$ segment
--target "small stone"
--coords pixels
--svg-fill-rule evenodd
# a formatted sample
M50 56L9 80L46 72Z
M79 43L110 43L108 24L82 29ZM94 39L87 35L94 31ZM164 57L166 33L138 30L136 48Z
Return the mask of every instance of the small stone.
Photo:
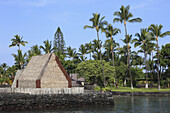
M4 101L0 101L0 106L4 105L6 103Z

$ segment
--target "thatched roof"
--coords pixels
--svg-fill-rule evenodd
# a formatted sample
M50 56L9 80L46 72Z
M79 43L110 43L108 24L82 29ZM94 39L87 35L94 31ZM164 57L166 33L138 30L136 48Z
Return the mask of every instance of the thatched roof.
M33 56L24 70L19 76L17 79L16 87L29 88L62 88L71 87L71 80L66 72L58 58L54 53L50 53L50 54L35 56Z

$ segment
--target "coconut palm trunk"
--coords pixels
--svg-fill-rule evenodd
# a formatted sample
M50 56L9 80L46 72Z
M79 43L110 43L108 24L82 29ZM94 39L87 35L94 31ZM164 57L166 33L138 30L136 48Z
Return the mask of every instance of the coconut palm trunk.
M145 64L146 76L146 83L145 88L148 88L148 71L147 67L148 69L147 64L147 52L146 49L144 53L145 57Z
M113 47L111 43L111 48L112 57L113 67L115 67L114 60L114 56ZM115 83L114 81L114 86L118 87L116 86L117 82L117 78L115 73L114 72ZM111 35L111 42L113 41L113 37Z
M105 79L104 70L102 58L101 50L99 38L99 34L97 30L97 35L98 41L100 52L100 57L102 68L103 81L103 84L105 88Z
M90 54L90 60L92 60L91 57L91 51Z
M131 89L133 89L133 82L131 74L131 68L129 64L129 71L131 84ZM130 58L130 55L129 56Z
M18 49L20 52L20 45L18 45Z
M127 35L126 22L125 20L124 22L125 32L125 36L127 46L127 68L128 66L126 77L125 75L125 80L126 82L126 78L128 73L128 68L129 70L130 77L131 85L131 89L133 89L133 83L131 73L131 68L129 63L130 63L129 49L129 43L127 43L128 42ZM127 85L125 84L124 84L125 86ZM125 81L124 83L126 83Z
M157 71L158 83L158 88L160 91L160 82L159 69L159 51L158 40L158 36L156 36L157 46Z
M127 37L126 39L127 35L126 22L127 21L124 21L125 33L126 43L127 41ZM127 71L125 75L124 87L125 86L126 88L126 81L128 72L128 68L126 71ZM127 53L127 68L128 66L128 51ZM128 49L128 44L127 47Z

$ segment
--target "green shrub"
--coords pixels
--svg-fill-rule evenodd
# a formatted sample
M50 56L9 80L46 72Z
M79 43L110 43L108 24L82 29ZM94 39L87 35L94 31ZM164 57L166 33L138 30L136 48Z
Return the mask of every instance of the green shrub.
M100 91L101 88L98 86L97 86L93 89L96 91Z
M110 87L106 87L101 89L104 91L111 91L111 88Z

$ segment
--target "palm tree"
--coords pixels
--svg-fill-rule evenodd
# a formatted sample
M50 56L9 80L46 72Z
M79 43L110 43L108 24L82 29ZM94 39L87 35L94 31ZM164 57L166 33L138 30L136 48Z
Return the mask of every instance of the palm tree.
M31 50L34 55L41 55L41 51L39 46L37 45L35 45L31 47Z
M153 72L154 72L153 69L154 64L153 57L153 52L156 51L156 44L154 43L150 43L152 44L148 44L147 49L149 55L149 59L148 64L150 73L149 74L151 75L149 75L153 81L153 75L154 77ZM152 81L152 83L153 83L153 82Z
M18 46L18 50L20 50L20 45L26 46L24 45L28 43L27 41L23 41L22 39L24 38L19 36L20 35L15 35L14 37L16 38L11 39L12 43L13 44L9 45L9 47L16 46Z
M3 73L3 69L1 65L0 67L0 78L1 78Z
M138 52L133 51L131 52L132 54L132 60L131 65L137 66L136 67L136 69L139 64L140 68L143 63L143 60L141 56L138 55Z
M41 49L44 49L42 50L46 53L44 54L50 53L55 49L53 48L52 47L52 41L47 40L43 42L44 44L44 46L40 46Z
M127 61L127 65L129 72L131 84L131 89L133 89L133 84L131 72L130 59L131 55L130 57L131 54L130 47L131 49L130 44L131 42L132 44L132 35L127 35L125 39L121 39L125 44L126 42L127 48L127 54L128 52L127 57L129 57ZM126 77L125 75L125 79L126 81Z
M116 56L115 51L119 48L117 48L119 45L119 43L116 43L114 39L113 41L113 37L112 39L107 39L105 42L104 46L106 51L105 51L107 58L106 62L107 61L109 61L111 57L112 63L111 65L115 68L116 67L115 64L115 60ZM118 85L116 74L116 73L115 71L114 76L115 79L114 86L118 87L115 85Z
M32 56L41 55L41 51L39 46L38 48L38 45L35 45L30 48L32 49L28 51L28 58L27 62L29 62L29 60L30 60Z
M87 51L86 47L82 44L81 43L79 50L80 53L82 57L82 61L85 61L85 55L87 52Z
M8 77L10 77L10 78L13 82L13 80L17 70L15 65L11 66L13 67L8 67L7 72Z
M110 42L112 42L113 42L114 38L113 40L113 36L114 36L120 32L120 29L114 28L113 27L110 23L109 25L106 25L108 26L104 29L103 30L105 33L107 38L110 37ZM114 54L113 47L115 43L112 44L112 43L111 44L111 49L112 57L113 67L115 67L114 60ZM117 84L116 76L115 72L114 75L116 83Z
M72 61L75 57L79 56L78 55L75 50L77 49L73 48L73 50L70 46L68 47L67 48L67 53L68 57L72 59Z
M110 61L111 56L112 58L111 49L111 44L112 46L110 39L107 39L104 44L103 46L105 50L104 55L105 59L104 57L104 60L109 61Z
M90 61L91 59L91 52L92 54L93 49L92 46L93 48L91 41L90 43L86 43L85 46L87 50L87 54L88 52L90 55Z
M102 30L105 32L107 38L110 37L111 47L110 45L111 49L112 57L113 67L115 67L114 60L114 54L113 47L115 43L111 43L114 42L113 36L114 36L120 32L120 29L114 28L113 27L110 23L108 26L107 24L107 27ZM116 83L117 84L116 74L114 72L114 75Z
M134 39L133 38L133 42L135 42L134 47L140 46L141 50L142 53L143 51L144 55L145 68L146 72L146 84L145 88L148 88L148 66L147 61L148 63L147 59L148 49L147 50L148 47L147 46L152 43L150 42L153 40L150 35L147 29L145 28L146 29L141 29L141 32L140 33L136 33L135 36L139 37Z
M120 9L120 11L116 11L114 14L114 16L117 16L119 18L114 18L113 23L116 22L122 22L120 23L124 22L125 32L125 39L127 39L126 36L127 38L127 36L126 22L133 22L131 23L136 22L140 22L143 20L140 18L129 19L133 17L132 13L129 12L130 7L129 4L126 8L122 5ZM129 65L129 62L128 61L130 61L129 58L130 60L129 53L128 51L127 54L127 65ZM128 40L126 40L126 44L128 44L127 41ZM128 45L126 45L127 47L128 49ZM130 74L130 71L129 72Z
M18 55L14 54L11 54L14 56L15 60L15 64L18 69L23 69L26 62L25 56L26 58L26 53L24 54L23 55L21 50L18 50Z
M160 82L159 69L159 48L158 41L158 37L162 37L162 38L167 35L170 35L170 31L167 31L163 33L161 33L161 29L164 27L160 24L158 27L157 23L155 26L155 24L151 24L148 29L150 29L148 30L152 33L151 34L155 39L157 43L157 70L158 84L158 88L160 91Z
M1 64L0 68L1 67L2 74L5 75L6 73L6 71L8 67L6 63L2 63L4 64Z
M8 83L9 81L9 77L7 77L7 69L8 67L6 63L4 63L0 65L0 81L1 85L3 83Z
M95 39L91 42L93 42L92 45L92 53L93 53L92 57L96 60L100 60L100 54L99 49L100 49L102 45L101 41L99 41Z
M102 17L100 20L100 14L96 14L98 13L94 14L93 13L93 18L92 18L88 21L91 21L93 25L91 26L88 25L84 26L84 29L88 28L92 28L96 30L97 33L98 43L100 42L99 39L99 30L103 28L103 26L107 24L107 22L102 20L106 17ZM100 49L100 58L103 72L102 75L103 73L103 78L104 88L105 86L105 81L104 70L102 58L101 47ZM99 45L100 47L100 44Z

